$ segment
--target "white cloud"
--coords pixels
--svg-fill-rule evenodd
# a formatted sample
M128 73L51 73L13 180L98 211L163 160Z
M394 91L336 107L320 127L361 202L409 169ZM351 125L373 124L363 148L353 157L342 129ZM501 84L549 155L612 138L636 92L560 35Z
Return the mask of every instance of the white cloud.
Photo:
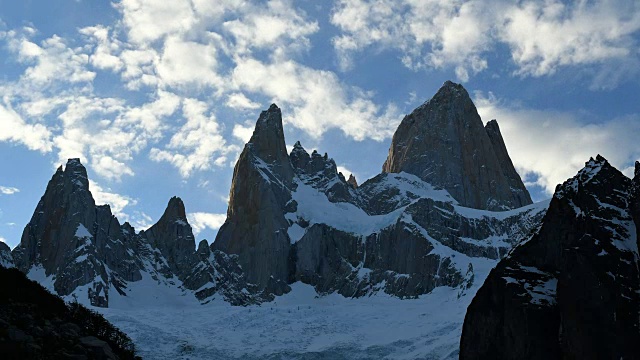
M0 194L9 195L15 194L16 193L21 191L17 188L13 187L0 186Z
M194 85L198 87L211 86L220 86L223 82L217 72L216 47L211 44L202 44L186 40L171 35L165 42L161 57L157 66L157 72L163 83L172 86L179 86Z
M241 110L247 109L251 110L260 108L260 104L252 101L248 98L242 93L233 93L228 96L226 104L229 107L234 109Z
M591 157L601 154L620 170L627 169L635 160L640 159L640 147L637 140L637 135L640 131L640 117L637 115L607 120L602 122L585 124L575 114L551 111L526 109L502 104L495 98L478 93L475 100L479 113L484 120L497 119L507 147L515 166L522 177L529 175L537 176L536 184L545 189L548 194L552 194L556 185L575 175Z
M195 237L205 229L209 228L213 230L219 229L226 220L226 214L221 214L201 212L196 212L187 214L187 218L193 230Z
M368 95L356 88L351 88L341 83L335 73L310 68L293 61L266 63L253 59L244 59L239 61L233 72L233 81L239 87L248 91L261 93L271 98L283 108L283 117L285 122L303 130L315 138L322 136L328 129L337 128L356 140L362 140L366 138L381 140L391 136L395 130L400 118L398 109L392 105L383 110L370 99Z
M129 215L123 211L129 206L133 206L137 204L137 200L125 195L118 194L112 191L108 188L103 188L97 183L89 179L90 189L96 203L97 204L109 204L111 209L112 214L118 218L120 222L129 221Z
M124 0L117 4L123 16L123 22L128 31L128 37L131 42L135 44L144 46L160 39L169 34L183 33L188 31L195 23L196 19L190 1L185 1L169 0L165 1L145 0Z
M134 211L131 217L129 217L127 221L129 221L132 226L138 231L142 230L146 230L154 224L153 220L150 216L145 213L141 211Z
M258 5L246 8L242 17L223 23L224 30L234 37L233 51L236 55L245 55L254 49L269 48L277 58L287 53L301 51L309 47L308 36L318 31L319 27L316 21L308 21L304 14L294 9L291 0L272 0L263 5Z
M6 243L7 242L5 238L1 236L0 237L0 242Z
M640 32L640 10L634 0L608 0L580 1L567 3L559 0L513 2L508 0L401 0L338 0L330 21L343 32L332 39L343 69L352 66L354 54L368 47L374 46L401 51L403 63L410 68L433 68L452 67L460 80L467 81L470 75L488 68L487 56L499 45L507 45L516 69L514 73L525 76L539 76L551 74L559 67L572 65L603 64L629 57L638 58L638 42L631 36Z
M23 76L27 81L31 82L36 86L45 86L61 79L71 83L88 82L92 81L95 77L96 73L88 70L86 66L89 60L89 56L84 54L80 48L73 49L67 46L64 40L56 35L46 39L39 45L23 37L21 38L14 33L10 34L9 46L18 53L18 60L24 63L33 64L26 69Z
M80 29L79 32L89 38L89 42L95 46L93 53L89 58L89 62L98 69L110 69L117 72L124 66L123 62L119 57L113 54L120 52L120 47L119 42L112 37L110 38L109 33L110 29L106 26L98 25Z
M44 153L52 150L51 132L45 125L37 123L33 124L26 122L21 115L16 112L13 108L6 95L4 99L4 105L0 103L0 127L3 129L0 132L0 141L7 141L21 143L31 150L36 150Z
M193 99L184 99L182 109L186 122L172 137L165 150L152 148L150 154L151 159L155 161L167 161L177 167L183 177L189 177L194 170L203 170L208 169L213 165L221 166L227 158L223 155L238 149L232 146L227 146L225 140L220 133L219 126L213 114L206 114L209 110L206 103ZM219 155L216 159L215 154Z
M254 130L254 126L251 124L242 125L240 124L235 124L233 130L233 136L245 143L249 142Z

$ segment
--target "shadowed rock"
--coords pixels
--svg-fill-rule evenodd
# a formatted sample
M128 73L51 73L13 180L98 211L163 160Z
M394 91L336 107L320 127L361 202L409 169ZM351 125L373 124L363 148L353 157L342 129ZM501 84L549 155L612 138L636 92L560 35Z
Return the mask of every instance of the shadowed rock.
M640 276L638 269L637 220L633 217L634 201L638 196L638 188L625 176L598 155L596 159L591 159L575 177L558 186L538 232L514 250L494 268L467 310L461 340L460 359L637 359L640 340Z

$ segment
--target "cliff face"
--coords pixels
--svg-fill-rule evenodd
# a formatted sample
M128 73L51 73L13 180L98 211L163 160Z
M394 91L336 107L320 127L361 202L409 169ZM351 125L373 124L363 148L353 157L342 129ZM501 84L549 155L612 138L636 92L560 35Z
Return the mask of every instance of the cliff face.
M406 172L417 176L427 183L446 189L462 206L491 210L504 210L518 208L532 203L529 194L514 168L508 155L498 127L495 121L490 122L485 129L474 105L465 89L460 85L447 81L439 90L436 95L404 118L394 134L388 157L383 166L383 172L390 173Z
M230 254L237 254L241 266L250 282L274 294L282 294L290 289L287 284L289 267L288 263L290 242L287 235L288 223L284 217L285 208L296 206L291 201L291 192L295 186L293 182L294 173L286 149L280 109L275 104L261 113L250 141L246 145L235 166L226 221L219 231L212 248Z
M632 359L638 357L637 346L640 340L640 275L638 271L637 216L637 175L633 182L610 165L603 157L590 160L575 177L558 186L538 232L525 242L517 247L493 270L467 310L461 341L460 359L523 359L575 358L584 359Z

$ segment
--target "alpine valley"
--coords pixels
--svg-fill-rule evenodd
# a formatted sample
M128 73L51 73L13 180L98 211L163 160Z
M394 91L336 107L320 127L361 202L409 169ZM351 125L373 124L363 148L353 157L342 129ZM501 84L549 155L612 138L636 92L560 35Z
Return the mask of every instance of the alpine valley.
M77 301L98 311L132 338L142 358L241 359L640 359L640 279L637 228L640 223L640 165L636 164L635 179L628 179L599 155L573 178L558 186L552 200L533 203L509 156L496 120L484 124L464 87L447 81L436 94L400 122L380 174L360 184L352 177L346 180L328 154L310 153L298 142L287 152L280 109L274 104L260 114L254 131L235 164L226 221L210 246L206 239L196 243L182 199L171 198L162 217L147 230L137 231L128 223L121 224L108 205L95 205L85 167L75 158L56 170L22 235L20 244L12 250L0 243L0 265L17 269L67 301Z

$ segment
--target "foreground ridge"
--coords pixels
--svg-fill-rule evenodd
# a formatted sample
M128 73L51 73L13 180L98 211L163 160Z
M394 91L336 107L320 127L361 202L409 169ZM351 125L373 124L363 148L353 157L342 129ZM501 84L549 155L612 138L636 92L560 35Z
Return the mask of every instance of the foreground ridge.
M577 175L558 186L539 230L529 239L517 247L494 268L468 308L463 329L460 348L460 359L556 359L565 358L588 359L637 359L640 340L640 282L637 228L640 223L640 164L636 162L635 178L631 180L609 164L607 160L598 155L595 159L591 158Z

